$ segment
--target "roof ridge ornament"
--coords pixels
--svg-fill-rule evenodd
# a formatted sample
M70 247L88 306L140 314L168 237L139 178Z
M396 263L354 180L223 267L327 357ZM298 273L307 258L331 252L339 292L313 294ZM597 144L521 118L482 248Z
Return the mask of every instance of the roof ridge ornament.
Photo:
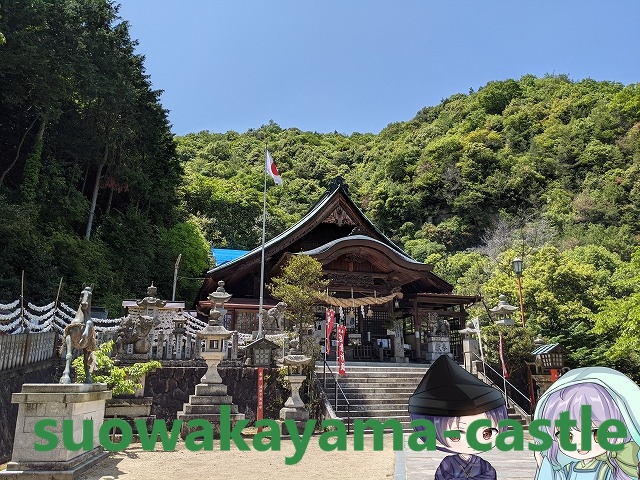
M332 193L339 188L342 187L343 191L348 195L349 195L349 189L348 184L347 184L342 176L335 176L331 181L327 189L327 193L331 194Z

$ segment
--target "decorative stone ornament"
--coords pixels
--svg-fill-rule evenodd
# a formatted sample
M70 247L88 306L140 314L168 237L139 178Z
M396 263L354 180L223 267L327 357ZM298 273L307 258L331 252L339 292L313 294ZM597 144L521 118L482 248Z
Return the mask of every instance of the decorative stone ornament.
M499 295L499 301L497 306L488 310L496 317L495 323L501 325L508 326L512 326L516 322L509 316L518 309L518 307L510 305L507 300L505 295Z
M199 355L206 361L208 369L204 376L200 379L203 384L219 384L223 382L217 370L219 364L226 354L225 341L232 337L233 332L229 331L218 323L221 312L212 309L209 316L209 325L195 334L199 340L204 340L204 348Z
M301 355L287 355L282 359L282 364L287 367L289 373L286 377L290 384L291 391L291 395L286 401L279 415L282 420L295 420L299 431L301 426L303 431L305 426L301 423L309 419L309 414L300 396L299 391L302 384L307 377L301 374L303 366L313 362L312 358Z
M226 354L225 342L231 338L234 332L228 330L219 324L221 313L217 308L218 304L222 308L232 295L227 293L224 289L224 282L221 281L217 290L208 296L212 306L209 315L209 321L207 327L197 332L196 336L200 342L204 341L204 348L199 355L206 361L208 369L195 389L195 395L189 396L189 402L184 404L183 411L178 412L177 418L183 420L181 435L183 439L190 433L188 422L193 419L204 419L212 425L214 431L214 435L219 436L220 432L221 412L220 405L230 405L230 420L232 428L239 421L244 419L244 414L238 413L238 406L232 403L232 397L227 394L227 386L222 383L222 379L217 370L219 364Z

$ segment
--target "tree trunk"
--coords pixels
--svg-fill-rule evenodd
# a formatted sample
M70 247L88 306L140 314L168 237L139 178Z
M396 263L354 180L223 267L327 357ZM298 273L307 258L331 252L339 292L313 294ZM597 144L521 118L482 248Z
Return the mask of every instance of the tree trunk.
M81 192L84 196L87 180L89 172L89 166L87 163L87 166L85 170L85 175L84 173L83 181L81 189Z
M0 186L2 185L5 177L8 173L15 165L18 159L21 152L21 149L28 133L35 124L38 117L36 117L29 126L24 133L18 146L13 162L5 169L0 177Z
M44 140L44 133L47 123L47 116L41 117L41 123L37 134L35 143L32 151L28 156L24 165L23 178L20 189L23 201L30 202L34 202L37 195L39 179L42 163L42 152Z
M114 191L113 188L110 188L108 200L106 210L106 215L109 215L112 202L113 196Z
M108 156L108 145L105 145L104 155L102 161L99 166L98 170L96 174L96 178L94 186L91 205L85 233L85 239L89 240L90 238L92 227L99 189L100 182L103 168L106 164Z

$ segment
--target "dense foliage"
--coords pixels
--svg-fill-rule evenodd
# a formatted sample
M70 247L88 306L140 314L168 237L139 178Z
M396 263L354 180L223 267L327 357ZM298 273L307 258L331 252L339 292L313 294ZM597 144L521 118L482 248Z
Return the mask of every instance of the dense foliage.
M143 386L141 382L147 374L162 367L161 363L156 360L135 363L127 366L120 366L116 365L110 355L114 344L112 340L100 344L99 349L93 352L95 359L95 371L91 375L92 379L94 383L105 383L114 396L130 396L135 394L137 390L142 389ZM79 356L72 363L75 373L75 377L76 383L82 383L86 380L84 368L83 357Z
M82 282L95 283L96 303L117 306L124 297L140 297L152 280L165 298L170 294L176 256L183 253L177 297L190 301L208 264L208 247L253 248L260 242L265 146L270 149L285 182L280 188L268 183L267 237L271 237L295 223L323 193L332 177L344 176L354 199L378 227L416 259L434 264L435 271L456 286L457 293L483 294L485 303L474 311L486 325L491 323L487 311L501 293L517 305L517 288L510 261L516 254L524 258L523 285L527 332L509 360L517 359L537 334L567 346L571 366L597 363L614 366L638 378L640 362L636 346L640 338L640 302L638 295L640 256L640 86L588 79L575 82L563 75L492 81L478 91L454 95L435 106L423 108L412 120L391 124L379 133L323 134L281 128L274 122L243 133L195 133L173 139L158 93L152 89L125 23L108 0L35 0L28 2L0 1L0 246L0 299L13 300L19 295L21 271L26 271L25 296L32 301L53 300L60 276L64 278L63 300L74 302Z
M32 302L55 298L59 279L64 278L63 300L74 303L82 283L94 283L97 303L109 305L117 316L121 299L140 297L153 280L166 297L171 294L173 266L179 253L183 253L182 277L200 277L208 265L208 246L196 224L177 210L176 188L182 175L167 117L159 102L160 91L153 90L143 65L143 57L134 53L135 42L129 36L127 23L120 20L117 8L106 0L36 0L28 2L0 1L0 30L4 34L0 52L0 239L0 298L11 300L19 295L21 272L25 272L25 297ZM186 280L179 284L178 295L192 297L198 283Z
M525 259L523 282L528 334L504 332L507 362L518 367L538 333L549 341L559 341L568 349L570 366L599 363L621 369L638 379L640 360L635 345L640 339L637 266L640 248L640 85L624 86L615 82L573 81L562 75L491 82L477 92L455 95L421 111L410 121L391 124L377 135L303 132L297 129L282 129L274 122L243 134L202 132L177 138L177 151L186 172L179 193L184 207L206 231L207 238L220 246L250 249L259 243L264 148L268 145L284 180L283 187L268 187L268 222L271 236L296 222L322 194L332 177L343 175L356 202L379 227L414 258L434 264L436 272L455 285L457 293L484 295L484 304L473 309L486 326L491 324L488 311L503 293L517 306L517 287L510 261L517 255ZM497 333L488 329L489 358L495 360Z
M319 354L317 342L308 337L308 331L314 329L316 316L314 306L319 295L323 293L327 287L329 282L323 278L322 264L312 257L305 255L292 255L278 276L274 277L267 287L273 297L283 301L287 304L285 312L285 331L297 332L298 336L297 343L299 351L311 357L317 358Z

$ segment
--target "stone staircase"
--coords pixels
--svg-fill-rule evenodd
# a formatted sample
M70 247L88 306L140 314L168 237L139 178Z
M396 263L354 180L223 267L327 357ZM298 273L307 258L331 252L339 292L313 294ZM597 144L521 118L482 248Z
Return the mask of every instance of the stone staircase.
M371 362L354 363L346 365L346 375L338 377L335 362L327 362L338 379L338 383L350 404L350 413L342 393L338 390L337 409L334 405L335 397L335 384L331 375L328 370L325 393L337 417L347 423L349 415L351 427L356 419L366 420L375 419L383 422L389 419L395 419L400 421L404 431L412 432L408 410L408 400L415 390L428 368L428 364L398 364ZM508 407L508 418L518 420L526 429L528 419L524 418L513 408ZM315 370L321 385L323 377L323 362L317 362Z
M356 418L362 420L375 419L383 422L388 419L395 419L400 421L405 431L411 431L408 409L408 400L415 390L427 370L427 364L397 364L372 362L347 364L346 369L346 375L338 377L335 362L329 362L331 369L338 378L338 382L350 404L350 426ZM335 393L335 383L327 370L327 379L325 392L336 415L346 423L348 418L348 409L344 398L338 389L338 405L336 410L334 405ZM322 386L323 366L321 362L316 365L316 373Z

